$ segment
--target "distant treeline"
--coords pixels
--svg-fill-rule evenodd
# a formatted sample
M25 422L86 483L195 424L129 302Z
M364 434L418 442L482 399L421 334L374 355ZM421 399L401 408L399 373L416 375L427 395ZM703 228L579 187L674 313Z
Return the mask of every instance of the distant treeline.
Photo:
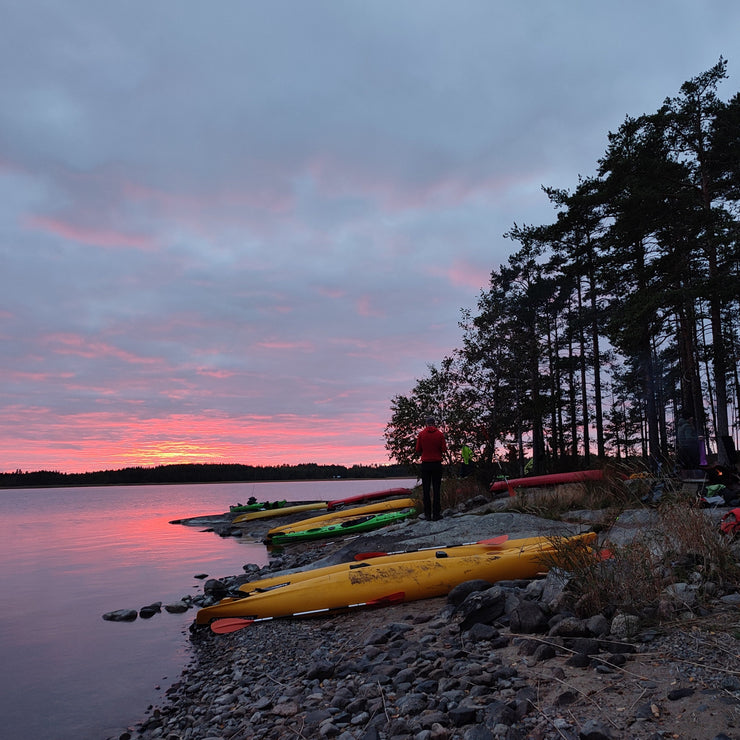
M416 475L408 465L367 466L355 465L351 467L307 463L298 465L256 466L237 464L177 464L152 467L133 467L84 473L66 473L51 471L0 473L0 487L8 488L25 487L51 487L97 485L131 485L187 483L236 482L303 480L326 480L339 478L354 479L377 479L406 477Z

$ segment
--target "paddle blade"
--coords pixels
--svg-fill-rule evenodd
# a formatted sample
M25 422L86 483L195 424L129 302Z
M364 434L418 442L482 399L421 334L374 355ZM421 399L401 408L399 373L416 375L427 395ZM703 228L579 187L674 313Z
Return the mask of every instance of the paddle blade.
M397 592L381 597L366 602L365 606L377 606L397 604L403 602L405 597L405 592Z
M380 551L378 552L373 552L359 553L354 556L354 560L358 561L363 560L379 557L386 556L388 553Z
M245 619L243 618L222 618L211 623L210 628L216 634L224 634L234 632L253 624L254 620Z
M492 538L478 541L477 545L478 544L489 546L495 546L503 544L510 538L505 534Z

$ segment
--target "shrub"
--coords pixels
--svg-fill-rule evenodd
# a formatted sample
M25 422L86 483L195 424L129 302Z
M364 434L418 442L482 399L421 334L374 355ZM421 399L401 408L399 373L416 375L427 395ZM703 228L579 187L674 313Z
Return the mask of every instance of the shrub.
M659 508L656 527L641 532L629 543L617 546L605 541L604 557L598 557L584 548L569 548L567 542L555 542L555 552L550 563L568 571L570 575L569 590L574 608L581 617L600 612L610 614L617 610L640 615L657 614L667 588L671 585L689 580L696 586L710 581L726 588L736 587L740 581L740 569L735 560L731 542L705 512L694 505L683 502L672 503Z
M556 543L551 563L569 572L570 578L568 588L574 609L579 616L588 616L598 613L612 614L618 609L632 613L639 613L656 604L665 585L660 564L645 541L637 539L628 545L620 547L613 547L597 552L583 547L570 548L567 542Z

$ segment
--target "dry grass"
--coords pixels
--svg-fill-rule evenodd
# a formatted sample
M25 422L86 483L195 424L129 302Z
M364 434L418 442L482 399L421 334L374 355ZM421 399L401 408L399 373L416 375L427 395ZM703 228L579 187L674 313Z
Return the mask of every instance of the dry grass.
M626 485L623 479L607 474L603 481L589 481L567 484L544 488L521 488L516 491L516 495L510 498L506 509L534 515L544 519L559 520L566 512L582 509L603 511L605 515L604 519L610 522L614 521L623 510L642 506L641 498L644 494L642 486Z
M443 511L446 508L455 508L460 504L466 502L475 497L481 495L488 497L489 495L488 489L481 484L473 475L465 478L452 478L444 480L441 495L441 506Z
M667 503L659 509L661 525L660 533L663 537L661 549L664 561L672 563L676 574L683 577L682 568L701 572L706 580L710 580L721 586L728 586L738 584L740 577L740 571L733 548L733 541L721 532L717 524L707 517L702 509L684 502Z
M609 613L618 609L631 613L641 613L658 602L661 593L666 586L661 565L646 542L636 540L627 546L612 548L602 555L582 546L574 548L567 543L555 543L555 553L551 556L549 565L567 571L570 577L568 588L575 612L583 617L598 613Z
M608 533L605 542L609 557L601 559L583 548L572 548L555 543L555 554L550 565L562 568L570 573L569 589L576 610L582 615L619 610L644 616L648 614L668 616L671 606L666 589L678 583L689 582L694 587L698 604L710 590L709 582L721 588L733 588L740 584L740 570L731 540L721 532L717 524L692 499L670 496L657 507L658 519L655 525L637 534L629 543L619 546L608 543ZM606 501L612 500L607 491L600 496L586 490L580 499L571 491L564 501L571 508L593 508L589 505L601 498ZM626 508L627 500L620 500L614 509L615 513Z
M676 479L670 476L657 477L639 466L606 469L604 479L545 488L521 488L505 504L504 510L521 512L552 520L561 520L567 512L582 510L601 512L599 529L609 554L609 558L595 557L591 548L561 540L554 541L555 551L549 566L565 570L571 575L568 588L575 610L582 616L620 611L645 616L670 617L670 599L666 596L669 586L688 581L695 588L699 606L713 584L720 588L733 588L740 585L740 568L733 543L697 503L695 490L688 490ZM638 533L628 544L616 545L608 541L608 530L624 511L648 507L657 513L657 523ZM452 507L488 491L474 477L464 479L444 479L442 494L442 509ZM659 500L651 499L657 483L660 487Z

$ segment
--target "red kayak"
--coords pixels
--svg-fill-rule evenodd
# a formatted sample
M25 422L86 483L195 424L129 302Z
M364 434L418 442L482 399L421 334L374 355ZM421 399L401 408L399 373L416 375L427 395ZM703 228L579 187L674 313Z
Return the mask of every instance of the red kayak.
M490 486L490 492L499 492L508 490L511 492L513 488L524 487L546 486L559 484L603 479L603 470L586 470L526 477L492 482Z
M412 489L408 488L395 488L379 491L366 493L334 500L327 503L327 507L329 510L352 504L361 503L377 499L381 499L387 497L400 495L407 496L412 493Z

